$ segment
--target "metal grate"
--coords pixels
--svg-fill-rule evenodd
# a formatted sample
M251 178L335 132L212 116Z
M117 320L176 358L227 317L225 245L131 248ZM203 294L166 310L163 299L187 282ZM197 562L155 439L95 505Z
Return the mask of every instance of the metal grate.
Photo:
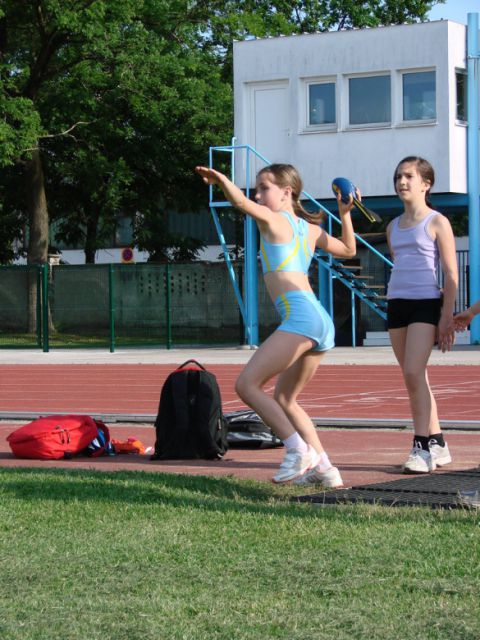
M347 489L331 491L325 491L315 494L307 495L296 498L298 501L316 504L320 506L359 503L378 504L388 506L428 506L434 508L465 508L458 500L458 495L460 491L480 490L480 467L470 470L435 474L370 485L355 486Z

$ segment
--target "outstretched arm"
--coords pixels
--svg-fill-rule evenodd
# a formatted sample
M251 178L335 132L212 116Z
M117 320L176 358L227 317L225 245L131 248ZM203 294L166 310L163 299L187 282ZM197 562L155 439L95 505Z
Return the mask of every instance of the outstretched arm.
M222 173L210 168L202 166L198 166L194 169L202 178L205 183L209 185L216 185L222 190L226 198L234 207L251 216L261 223L268 220L272 213L269 208L258 204L246 197L242 190L239 188Z
M319 237L316 244L317 247L335 256L343 258L353 258L356 254L356 241L352 222L350 212L354 205L352 196L350 194L350 202L346 204L342 202L340 192L337 197L339 212L342 224L342 233L340 238L333 237L324 231ZM361 199L359 191L356 193L359 200Z

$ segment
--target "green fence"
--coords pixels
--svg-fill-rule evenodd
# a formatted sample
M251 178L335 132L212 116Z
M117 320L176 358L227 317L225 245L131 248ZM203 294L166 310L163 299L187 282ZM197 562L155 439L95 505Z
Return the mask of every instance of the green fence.
M0 348L41 348L45 351L61 347L104 347L114 351L116 347L137 346L171 347L186 345L238 345L244 342L243 324L228 273L223 263L106 265L8 266L0 267ZM259 277L259 286L261 301L260 334L262 341L274 329L278 321L275 310L265 294L263 282ZM239 264L234 266L239 276L243 266Z
M42 303L41 298L43 269L38 267L17 266L13 267L0 267L0 346L42 347L42 335L41 328L42 324L41 313Z

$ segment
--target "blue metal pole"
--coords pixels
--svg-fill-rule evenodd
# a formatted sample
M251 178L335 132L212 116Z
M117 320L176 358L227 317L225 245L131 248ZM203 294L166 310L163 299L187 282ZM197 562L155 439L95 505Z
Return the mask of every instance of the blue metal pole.
M332 318L333 320L332 307L332 277L330 272L325 269L320 268L320 264L317 264L319 285L318 297L321 304ZM327 227L327 232L331 233L331 222L328 216ZM327 253L327 259L331 264L331 256Z
M329 314L331 317L330 292L330 287L331 275L326 269L322 269L318 265L319 291L319 298L320 302Z
M351 294L351 316L352 322L351 320L352 342L352 347L356 347L356 324L355 301L355 295L352 289Z
M329 272L323 269L319 273L319 293L320 303L324 308L333 321L333 278ZM330 216L327 221L327 233L332 236L332 221ZM331 264L332 260L332 255L327 253L327 259Z
M255 346L259 344L258 325L258 284L257 261L257 236L256 223L250 216L246 216L245 225L245 292L247 323L246 324L246 340L249 346ZM250 154L247 150L246 165L246 196L249 197L250 193Z
M480 177L479 166L479 78L478 13L468 13L467 43L468 75L468 105L467 171L468 189L469 229L469 244L470 304L474 303L480 299L480 188L479 183ZM480 315L472 321L470 328L470 344L478 344L480 340Z

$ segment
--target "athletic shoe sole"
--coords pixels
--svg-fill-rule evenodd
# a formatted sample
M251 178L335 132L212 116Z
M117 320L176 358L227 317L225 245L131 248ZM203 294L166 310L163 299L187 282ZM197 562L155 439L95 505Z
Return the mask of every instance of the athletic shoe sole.
M326 489L339 489L344 487L343 481L341 477L340 473L336 467L334 467L323 473L319 472L314 469L308 471L301 477L294 481L294 484L298 486L322 487Z

